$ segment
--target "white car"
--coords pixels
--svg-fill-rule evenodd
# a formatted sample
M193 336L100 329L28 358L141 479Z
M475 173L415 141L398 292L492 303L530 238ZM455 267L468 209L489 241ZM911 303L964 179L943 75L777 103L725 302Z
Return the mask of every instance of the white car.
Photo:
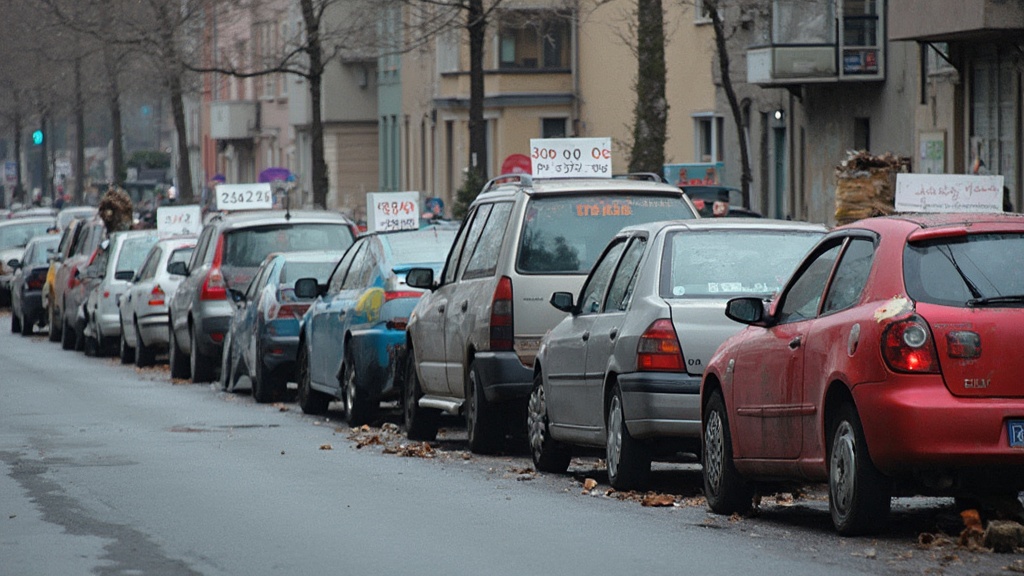
M95 287L89 290L84 306L84 349L87 355L103 355L116 349L120 336L119 300L137 273L150 249L161 238L155 230L117 231L101 244L101 248L94 261L86 270L87 282L98 280Z
M119 309L120 335L119 356L122 363L135 362L140 368L152 365L158 352L165 352L168 344L168 303L184 277L169 271L174 263L188 263L196 245L196 237L177 237L158 241L150 250L131 285L121 298Z

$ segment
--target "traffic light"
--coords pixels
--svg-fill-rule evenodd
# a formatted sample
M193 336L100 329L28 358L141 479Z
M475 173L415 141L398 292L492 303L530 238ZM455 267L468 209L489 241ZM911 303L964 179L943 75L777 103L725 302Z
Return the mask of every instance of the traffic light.
M42 145L44 141L44 134L42 130L35 130L32 134L32 139L33 145Z

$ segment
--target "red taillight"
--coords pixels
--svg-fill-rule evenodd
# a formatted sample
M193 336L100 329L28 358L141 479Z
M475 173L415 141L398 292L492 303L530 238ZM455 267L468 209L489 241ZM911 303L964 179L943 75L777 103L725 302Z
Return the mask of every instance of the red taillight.
M80 282L78 278L79 274L78 267L74 265L70 270L70 274L68 279L67 288L72 289L77 286Z
M663 371L680 372L685 371L685 362L677 336L671 321L667 319L659 319L652 323L640 338L637 347L637 371Z
M42 289L45 283L46 275L46 270L34 271L27 276L25 283L29 290L35 290Z
M512 289L511 278L504 276L499 279L492 298L490 321L490 350L495 351L509 351L514 350L514 335Z
M223 249L224 239L222 234L218 240L210 270L207 275L202 285L200 295L200 300L222 300L227 298L227 286L221 271L221 266L223 255Z
M386 302L397 299L406 298L419 298L422 296L422 292L414 291L387 291L384 295L384 301Z
M155 285L151 291L148 303L149 306L165 306L165 293L159 285Z
M940 373L936 349L927 324L923 319L915 316L910 318L892 323L884 331L882 335L882 354L889 367L896 372L915 373Z
M290 318L301 319L310 306L308 303L291 303L280 305L275 302L268 307L267 320L274 320L278 318Z

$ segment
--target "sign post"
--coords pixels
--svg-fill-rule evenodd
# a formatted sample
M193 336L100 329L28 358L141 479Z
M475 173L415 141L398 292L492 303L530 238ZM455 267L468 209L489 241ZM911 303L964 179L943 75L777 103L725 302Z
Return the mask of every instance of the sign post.
M419 206L419 192L412 191L410 192L375 192L367 193L367 230L379 232L403 230L419 230L420 211Z

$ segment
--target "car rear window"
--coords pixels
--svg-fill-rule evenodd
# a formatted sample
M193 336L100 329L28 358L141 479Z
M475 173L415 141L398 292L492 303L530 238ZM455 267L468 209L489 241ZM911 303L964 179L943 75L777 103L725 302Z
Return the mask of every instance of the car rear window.
M346 223L340 222L336 224L326 223L301 223L244 228L227 232L224 239L222 265L230 286L246 286L261 263L271 252L291 252L320 250L343 251L353 243L352 233Z
M705 297L720 298L754 294L772 294L779 291L802 258L823 233L729 229L710 231L684 231L672 232L667 235L662 262L662 273L659 292L663 298L682 298Z
M36 241L26 252L24 266L33 266L47 263L49 257L55 249L57 245L57 237L43 241Z
M160 239L157 235L134 238L130 238L125 240L120 250L116 267L115 274L123 272L136 272L140 269L153 245Z
M971 299L1024 295L1024 234L1006 233L987 234L976 234L954 238L945 238L927 242L908 244L904 251L904 278L908 296L916 301L964 308Z
M434 227L414 231L383 235L379 236L392 265L403 265L413 263L444 262L458 229L445 229Z
M624 227L635 224L663 220L695 218L682 196L625 194L605 194L601 195L533 197L528 204L521 234L516 268L520 273L567 274L584 274L588 272L613 236Z
M293 288L296 281L302 278L316 278L321 285L326 283L337 262L333 261L312 262L304 261L288 261L284 265L280 274L279 281L280 286L285 287Z
M26 246L33 237L39 235L46 234L48 229L54 225L52 223L42 222L43 223L11 224L0 227L0 249L14 248Z
M169 257L167 263L167 267L176 262L183 262L187 265L190 261L195 248L193 247L188 247L186 248L181 248L173 251Z

